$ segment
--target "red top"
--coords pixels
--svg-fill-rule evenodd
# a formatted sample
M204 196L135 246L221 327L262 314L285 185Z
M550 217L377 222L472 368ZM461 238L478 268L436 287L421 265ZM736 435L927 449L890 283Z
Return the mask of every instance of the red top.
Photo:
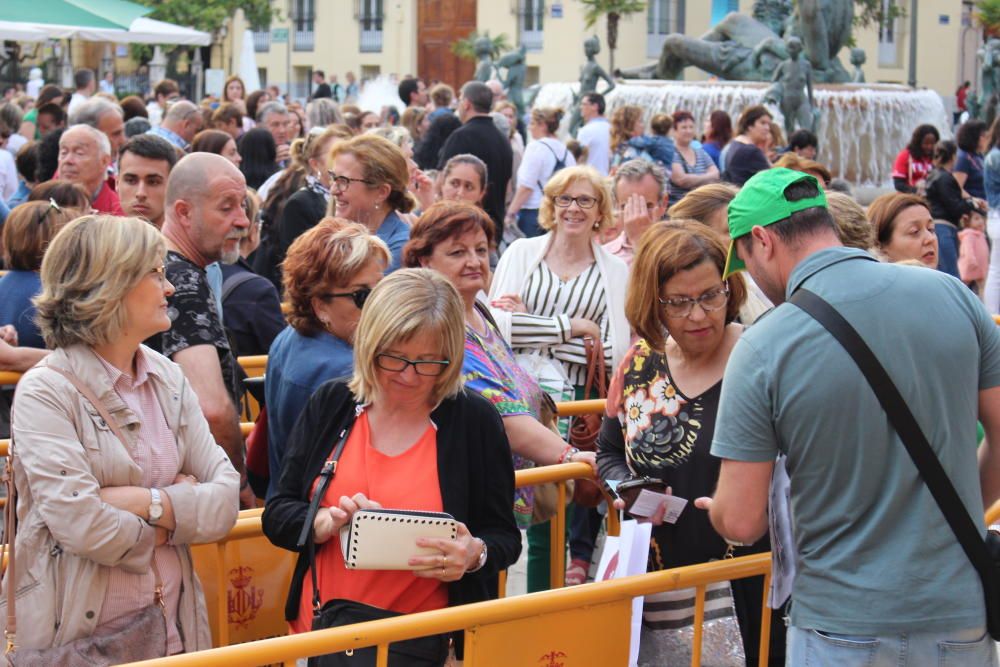
M956 106L959 111L965 111L967 102L968 87L964 86L959 88L956 94Z
M125 216L123 209L121 208L119 195L109 186L106 180L97 195L92 202L93 209L101 213L119 216Z
M358 492L388 508L443 512L437 466L436 428L431 424L413 445L400 455L388 456L372 447L370 429L367 412L363 412L357 419L347 440L335 474L321 504L322 508L338 505L341 496L352 496ZM402 613L410 613L445 608L448 602L447 586L439 580L418 578L408 571L349 570L345 567L338 533L320 547L315 555L322 602L338 598L352 600ZM307 570L304 580L298 618L290 624L293 634L311 630L313 589L311 575Z
M927 176L933 168L933 164L930 158L914 159L906 147L898 155L893 165L892 174L892 178L904 178L909 186L916 187L918 182L925 180Z

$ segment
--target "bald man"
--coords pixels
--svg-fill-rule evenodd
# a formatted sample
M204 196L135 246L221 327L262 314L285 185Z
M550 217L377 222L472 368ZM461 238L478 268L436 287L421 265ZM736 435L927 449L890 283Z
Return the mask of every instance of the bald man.
M219 311L205 269L212 262L234 263L239 257L239 243L248 231L249 224L243 205L247 192L244 176L230 161L216 154L198 152L179 160L168 177L162 233L167 239L166 276L176 291L169 299L170 329L146 342L180 365L195 391L214 438L227 452L242 480L241 498L245 507L253 506L253 495L246 482L242 435L240 431L238 406L243 393L241 382L242 375L225 333Z
M124 215L118 194L109 186L106 180L108 168L112 161L111 146L109 139L102 131L88 125L76 125L71 127L62 134L59 141L58 174L60 178L82 185L91 197L91 206L96 211L113 215Z
M188 151L195 136L203 127L204 120L201 110L192 102L185 100L180 100L171 105L159 126L151 128L147 133L163 138L182 151Z

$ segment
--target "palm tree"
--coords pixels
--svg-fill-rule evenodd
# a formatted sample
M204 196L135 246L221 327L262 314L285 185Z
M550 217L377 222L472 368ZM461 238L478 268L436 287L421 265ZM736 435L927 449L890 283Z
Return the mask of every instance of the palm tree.
M975 4L976 8L975 15L976 22L986 31L988 35L993 36L1000 34L1000 0L978 0Z
M641 0L579 0L584 6L584 16L586 27L589 31L603 16L607 17L607 40L610 63L609 72L615 72L614 53L617 46L618 36L618 27L621 17L644 11L647 4Z
M477 59L475 51L475 44L477 40L484 36L490 40L492 45L492 55L495 60L502 53L513 49L506 34L502 33L495 37L491 37L488 30L484 34L474 30L465 38L458 40L452 43L451 50L458 57L474 61Z

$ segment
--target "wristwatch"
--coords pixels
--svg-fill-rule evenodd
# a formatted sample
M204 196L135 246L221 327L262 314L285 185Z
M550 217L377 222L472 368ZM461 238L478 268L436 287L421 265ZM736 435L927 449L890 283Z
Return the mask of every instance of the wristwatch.
M150 489L151 497L151 503L148 511L149 517L147 522L151 525L156 525L158 521L162 518L163 512L163 508L161 502L161 497L159 489L152 488Z
M476 538L482 545L482 550L479 556L478 561L475 567L471 569L467 570L467 573L473 573L483 568L486 563L488 555L487 550L487 546L484 540L480 538Z

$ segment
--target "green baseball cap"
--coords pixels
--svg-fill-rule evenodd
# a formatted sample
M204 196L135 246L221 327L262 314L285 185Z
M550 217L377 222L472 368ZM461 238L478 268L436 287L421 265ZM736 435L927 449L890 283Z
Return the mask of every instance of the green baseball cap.
M728 207L728 224L731 240L723 278L745 269L745 265L736 252L736 240L750 233L754 226L766 226L787 219L791 214L804 209L815 207L827 207L827 201L825 195L816 178L809 174L784 168L771 168L757 173L746 182ZM819 192L817 196L791 202L786 199L784 193L789 186L807 179L815 184Z

